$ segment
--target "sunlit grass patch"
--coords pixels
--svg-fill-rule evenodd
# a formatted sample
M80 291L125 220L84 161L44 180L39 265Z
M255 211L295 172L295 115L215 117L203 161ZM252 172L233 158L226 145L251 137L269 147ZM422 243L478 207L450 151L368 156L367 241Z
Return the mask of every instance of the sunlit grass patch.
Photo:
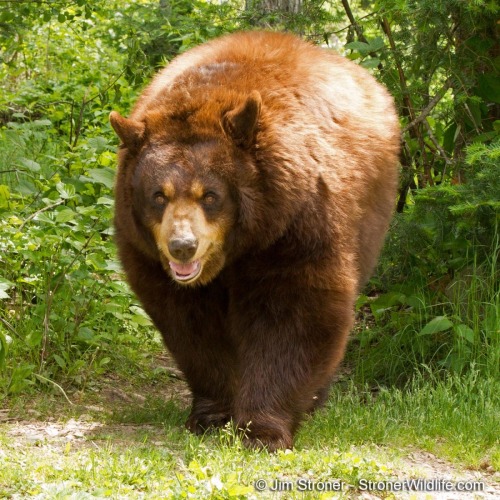
M96 496L128 497L159 496L166 498L238 498L271 497L276 491L305 492L307 498L319 498L319 488L339 487L338 495L346 495L356 489L359 479L380 480L392 472L383 461L363 447L341 452L334 448L291 450L272 454L246 450L230 427L202 439L183 433L183 448L148 444L129 446L119 446L110 441L94 440L92 446L74 450L70 443L57 447L41 442L25 447L11 442L5 437L6 428L1 429L2 451L0 455L0 495L39 496L43 498L87 493Z

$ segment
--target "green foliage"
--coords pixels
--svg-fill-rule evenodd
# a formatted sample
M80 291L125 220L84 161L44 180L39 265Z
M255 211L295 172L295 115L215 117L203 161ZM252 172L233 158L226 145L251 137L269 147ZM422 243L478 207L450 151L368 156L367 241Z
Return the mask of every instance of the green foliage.
M468 182L462 184L433 186L418 191L415 196L413 205L405 213L398 217L389 242L389 251L394 259L399 254L399 266L400 272L407 275L411 270L413 277L416 271L425 277L429 275L452 274L458 270L484 260L493 255L498 247L498 227L500 219L500 177L499 173L500 141L498 140L487 146L481 143L476 143L467 148L467 163L463 171Z
M109 12L100 9L103 4L96 2L91 6L68 2L57 17L50 2L39 11L28 4L19 6L25 15L21 23L14 25L18 38L16 43L3 44L1 71L7 83L0 101L0 116L3 120L0 136L0 214L3 222L0 248L0 394L13 394L27 390L31 385L59 379L84 387L91 375L105 373L110 364L137 359L135 351L145 339L153 340L149 319L135 302L121 276L112 239L113 185L116 143L107 124L107 116L113 105L126 102L131 94L123 77L123 61L114 49L101 43L104 31L113 29L115 18L105 19ZM8 17L17 6L8 6L1 14Z
M406 205L411 204L418 188L443 184L464 182L464 158L467 147L474 142L486 143L499 137L500 63L495 42L498 37L498 26L496 22L500 8L496 2L481 0L474 2L463 2L459 0L425 1L378 0L370 7L372 11L365 15L359 9L358 2L350 2L357 11L358 24L350 29L345 48L351 52L347 55L367 67L376 68L376 74L388 87L396 99L404 130L402 145L402 182L397 212L402 212Z
M4 374L0 388L9 393L18 393L34 382L33 372L46 378L63 377L79 385L85 384L89 373L102 373L112 357L116 357L116 343L134 348L141 340L132 334L150 323L138 306L134 306L128 289L119 275L120 267L116 260L110 225L113 203L111 191L113 180L114 148L105 137L92 137L81 141L77 146L66 152L54 149L51 140L55 130L49 119L42 122L10 123L1 133L3 158L9 158L13 171L4 176L0 201L3 224L0 248L2 302L0 367ZM23 363L13 362L23 358Z
M374 355L368 364L360 361L360 370L372 373L376 378L391 379L405 379L408 374L404 367L426 365L462 373L473 366L492 377L500 377L500 273L498 258L500 251L500 177L498 173L499 141L497 141L488 146L478 142L468 147L466 175L469 182L464 184L429 187L418 192L413 206L396 218L388 238L381 265L378 286L390 290L372 299L363 295L358 302L359 307L367 305L376 322L385 329L385 334L378 336L369 331L363 331L359 339L362 359L364 349L371 348ZM375 361L388 353L393 361L390 372L382 373Z
M97 374L137 358L136 352L145 340L156 347L150 323L123 283L112 240L113 184L116 142L106 119L112 108L127 113L140 89L159 66L164 65L178 53L221 34L239 29L267 28L292 30L318 43L337 46L348 57L370 69L394 94L403 124L402 182L396 216L372 291L358 301L361 329L353 344L362 379L401 383L423 364L437 370L464 373L473 365L482 373L497 377L500 364L498 271L500 183L499 166L499 60L495 50L497 3L488 0L464 1L362 0L333 5L316 0L304 1L297 12L284 2L217 2L174 0L82 1L56 0L44 2L3 2L0 11L0 215L3 224L0 251L0 394L18 393L51 380L85 386Z
M151 76L158 68L163 66L177 54L217 36L234 30L239 26L236 22L237 16L237 3L232 1L216 3L206 2L201 0L193 2L184 0L174 0L165 2L130 2L125 10L123 19L114 27L114 35L118 51L125 57L124 76L130 84L136 86L144 83L145 79Z
M302 0L302 2L277 0L245 0L245 10L240 10L238 27L245 29L251 29L260 28L294 32L320 43L329 43L330 36L342 18L338 8L321 0ZM237 4L242 2L234 2Z
M500 415L498 408L500 404L499 377L486 377L474 369L465 374L449 374L444 377L425 366L420 368L413 378L401 388L355 384L351 381L337 384L332 389L326 411L319 413L304 426L297 439L297 447L308 447L318 443L334 441L339 448L368 443L374 448L373 443L388 445L393 442L399 449L406 446L423 448L431 452L446 456L454 462L479 463L492 463L495 468L500 466L497 429L500 424Z

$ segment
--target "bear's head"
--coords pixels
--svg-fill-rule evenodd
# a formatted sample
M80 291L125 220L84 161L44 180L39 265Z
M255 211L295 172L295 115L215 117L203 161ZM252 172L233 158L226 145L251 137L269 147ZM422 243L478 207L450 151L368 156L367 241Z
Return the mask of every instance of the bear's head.
M251 206L259 195L251 189L256 172L252 156L260 110L260 96L256 91L247 96L227 102L202 100L181 109L173 98L139 117L125 118L113 111L110 116L111 124L122 142L116 190L116 213L115 222L119 234L144 253L159 261L173 280L182 285L204 285L216 277L223 268L228 257L242 241L241 231L255 214ZM172 113L167 111L169 104L173 109Z

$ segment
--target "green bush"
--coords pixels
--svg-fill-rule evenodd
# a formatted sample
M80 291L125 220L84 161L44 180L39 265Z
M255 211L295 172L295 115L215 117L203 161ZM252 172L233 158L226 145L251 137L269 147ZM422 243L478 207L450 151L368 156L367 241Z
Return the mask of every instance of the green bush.
M0 186L0 211L3 223L0 245L0 260L2 271L0 278L0 332L1 346L0 369L4 375L1 379L0 388L9 393L19 392L34 382L33 374L41 379L65 378L78 385L84 384L89 372L101 373L112 358L116 360L117 345L135 347L141 342L135 332L150 324L149 320L133 300L121 276L113 245L111 224L113 203L112 192L115 156L114 146L101 136L81 140L78 146L64 153L55 149L51 138L56 132L51 122L46 119L32 122L10 123L0 134L4 157L8 157L15 168Z
M498 173L498 159L500 155L500 140L490 145L474 144L467 149L467 182L463 184L428 187L417 192L413 205L396 217L390 232L379 269L378 279L374 280L375 289L387 291L370 298L364 294L358 301L359 310L366 307L383 332L364 328L358 338L360 349L360 369L364 376L373 376L381 380L405 380L412 372L407 368L426 365L461 373L473 365L492 376L500 376L500 272L498 261L500 246L500 177ZM368 348L370 352L370 362L362 361ZM389 369L381 360L390 359Z

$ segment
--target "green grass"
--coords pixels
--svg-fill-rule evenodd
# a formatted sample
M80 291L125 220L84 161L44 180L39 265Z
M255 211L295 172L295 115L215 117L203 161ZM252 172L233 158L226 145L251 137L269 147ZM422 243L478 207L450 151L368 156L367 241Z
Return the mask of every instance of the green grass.
M477 469L488 465L500 471L500 384L499 380L482 379L476 371L466 376L451 376L443 380L434 380L425 373L415 377L406 388L381 388L379 392L372 392L368 386L361 388L351 382L334 387L326 409L310 420L301 433L297 442L298 446L324 446L329 441L344 450L352 445L372 443L379 445L401 447L411 446L434 453L453 462Z
M412 451L425 450L454 464L453 475L466 468L500 470L500 444L498 434L500 426L500 385L498 380L484 380L476 371L465 377L453 376L440 380L424 372L404 389L393 387L374 392L349 380L338 383L333 389L326 407L307 420L297 436L295 450L271 454L246 450L230 427L199 437L190 434L182 427L188 411L185 403L151 397L140 403L115 405L100 401L106 412L90 410L99 400L89 396L78 405L69 407L59 395L37 396L38 425L43 427L43 421L57 414L61 427L70 417L77 420L83 412L81 439L69 441L52 439L41 431L35 439L16 434L13 440L11 424L0 425L0 497L15 495L27 496L38 495L42 498L86 498L90 496L124 498L276 498L270 488L278 480L281 488L291 488L284 498L320 498L318 491L302 492L298 490L297 480L328 483L332 488L338 480L343 486L341 497L356 498L361 479L374 481L421 477L421 473L401 460ZM30 405L26 398L19 397L10 414L28 418ZM256 492L254 485L259 478L267 484L265 492Z
M375 481L387 478L391 471L386 465L387 455L383 452L374 452L363 446L344 451L333 448L307 449L271 454L245 450L229 428L213 436L198 438L183 432L165 432L162 442L150 443L147 435L141 433L141 441L115 444L116 435L95 434L83 448L75 449L69 444L50 447L41 443L20 448L18 443L9 442L5 435L1 439L0 468L0 495L44 495L49 498L64 498L68 495L85 492L97 496L130 497L134 498L142 496L170 498L243 498L255 492L254 482L261 479L270 487L275 480L286 482L301 479L319 481L342 481L345 492L355 489L361 478ZM316 492L305 498L317 498ZM7 430L0 428L2 435Z
M492 239L491 253L479 263L476 258L482 249L478 244L476 248L477 254L472 260L471 264L452 274L447 274L421 284L415 277L420 273L416 267L403 284L391 283L388 293L378 294L372 298L362 295L358 301L359 320L349 355L349 362L355 366L355 381L360 384L405 386L415 374L425 368L433 379L447 374L468 376L478 371L477 380L500 380L500 269L497 262L500 251L500 231L497 227ZM386 261L381 266L391 267Z

